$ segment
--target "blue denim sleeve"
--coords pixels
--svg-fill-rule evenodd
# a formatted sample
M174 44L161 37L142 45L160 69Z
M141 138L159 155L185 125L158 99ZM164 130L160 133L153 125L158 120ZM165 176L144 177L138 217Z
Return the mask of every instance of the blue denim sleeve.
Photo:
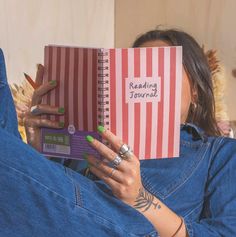
M201 216L200 220L197 222L193 222L186 218L185 223L190 237L217 237L224 236L231 237L236 236L236 187L235 183L236 179L236 140L225 138L218 138L218 144L212 147L212 155L209 167L208 181L206 186L204 206Z
M11 93L7 80L6 70L4 56L2 51L0 48L0 127L3 129L19 138L20 138L20 135L18 131L18 125L15 108Z

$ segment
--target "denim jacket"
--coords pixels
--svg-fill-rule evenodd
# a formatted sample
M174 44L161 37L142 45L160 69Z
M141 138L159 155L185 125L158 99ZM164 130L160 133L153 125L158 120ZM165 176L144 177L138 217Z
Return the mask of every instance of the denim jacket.
M213 237L223 236L225 237L236 236L236 187L235 183L236 179L236 140L223 137L214 138L205 136L201 130L192 124L185 124L181 130L181 140L180 157L175 159L168 159L143 161L141 165L142 177L143 184L148 191L160 199L170 208L175 212L183 217L190 237L194 237L198 236L205 237Z
M184 218L187 230L190 237L217 237L223 236L227 237L236 236L236 186L234 183L236 180L236 140L224 137L207 137L201 129L192 124L186 124L181 126L181 133L180 156L179 158L145 160L141 161L141 168L142 182L145 188L151 193L158 198L176 213ZM146 222L138 217L137 213L133 213L133 222L129 219L123 218L124 223L120 222L121 226L133 233L143 236L158 236L158 233ZM94 182L105 192L110 193L109 188L99 180ZM110 207L111 212L115 213L114 209ZM127 207L123 207L124 212ZM106 211L103 215L107 215ZM104 206L104 209L108 208Z
M93 181L77 172L60 164L48 160L28 145L23 143L19 137L14 106L6 78L4 59L0 49L0 185L1 189L0 196L0 236L7 236L16 237L20 236L29 237L33 236L41 237L46 236L69 237L86 236L95 237L99 236L126 237L148 236L153 237L158 235L152 225L143 215L133 208L127 205L112 195L110 188L100 180ZM180 158L165 159L141 161L141 172L143 185L151 193L162 201L175 212L183 217L190 237L236 237L236 187L234 183L236 179L236 140L222 137L208 137L198 128L191 124L184 124L181 129Z

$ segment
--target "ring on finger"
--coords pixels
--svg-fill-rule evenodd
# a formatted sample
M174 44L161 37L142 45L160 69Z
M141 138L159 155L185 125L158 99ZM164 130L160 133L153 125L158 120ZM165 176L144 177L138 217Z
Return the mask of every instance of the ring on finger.
M119 154L122 156L131 148L126 144L125 143L120 147L119 152Z
M37 105L35 105L31 107L30 110L31 114L34 115L39 115L40 114L40 110L39 110Z
M112 178L116 170L117 169L113 168L112 169L109 175L109 178Z
M126 159L130 159L133 155L133 153L131 149L128 145L124 143L120 148L119 153L122 157L122 158Z
M122 160L122 158L118 155L115 156L117 157L113 158L115 159L111 161L109 165L114 168L117 168L120 164Z
M134 155L132 150L130 149L123 155L124 159L131 159L133 156Z

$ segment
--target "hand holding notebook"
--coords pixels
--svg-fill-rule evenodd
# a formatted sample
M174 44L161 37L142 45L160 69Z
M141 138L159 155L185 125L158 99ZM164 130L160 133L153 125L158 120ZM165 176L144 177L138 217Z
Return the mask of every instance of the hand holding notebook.
M169 157L176 157L179 153L180 106L182 70L182 47L146 48L106 49L81 48L57 46L45 46L45 69L44 82L57 79L59 86L43 98L43 103L65 108L65 116L49 116L53 120L64 122L66 129L60 130L42 129L42 150L45 155L81 159L84 153L93 152L85 140L85 135L92 135L99 139L99 135L96 131L98 125L102 124L107 129L115 134L132 147L136 156L142 159Z

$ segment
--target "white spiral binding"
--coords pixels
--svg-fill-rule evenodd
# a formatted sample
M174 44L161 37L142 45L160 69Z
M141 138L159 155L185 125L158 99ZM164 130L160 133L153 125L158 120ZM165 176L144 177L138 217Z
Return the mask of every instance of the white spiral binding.
M100 49L98 52L98 101L98 124L104 126L105 126L108 130L110 126L109 121L110 107L109 102L110 104L109 97L109 56L107 50L105 53L103 49Z

